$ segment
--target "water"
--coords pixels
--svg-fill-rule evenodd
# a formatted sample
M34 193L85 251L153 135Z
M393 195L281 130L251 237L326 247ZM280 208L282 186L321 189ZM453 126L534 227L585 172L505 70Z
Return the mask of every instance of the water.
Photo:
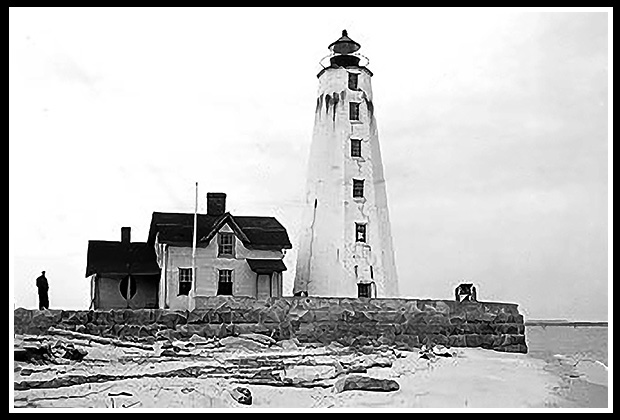
M561 385L557 387L556 392L567 402L561 407L608 407L608 328L604 326L575 327L571 326L526 326L526 339L528 346L528 354L533 357L545 360L547 364L545 369L559 376L562 380Z
M608 328L604 326L591 326L583 327L561 326L526 326L526 339L528 346L529 354L534 357L549 361L553 360L557 354L577 360L585 359L592 360L596 360L608 367Z

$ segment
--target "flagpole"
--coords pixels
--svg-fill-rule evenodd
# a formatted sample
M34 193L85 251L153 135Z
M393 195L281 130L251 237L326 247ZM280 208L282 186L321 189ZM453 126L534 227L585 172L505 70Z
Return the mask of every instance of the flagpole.
M198 200L198 181L195 184L195 207L194 211L193 232L192 255L192 285L190 295L191 298L189 304L191 310L196 306L194 301L196 293L196 254L197 232L197 222Z

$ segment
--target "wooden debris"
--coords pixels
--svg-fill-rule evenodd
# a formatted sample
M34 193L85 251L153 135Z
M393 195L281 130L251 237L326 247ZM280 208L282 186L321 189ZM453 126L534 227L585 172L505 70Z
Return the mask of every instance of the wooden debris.
M121 347L132 347L141 349L145 350L149 350L154 351L153 347L148 345L143 344L124 341L83 333L76 332L50 327L48 333L83 339L102 344L107 344L116 346Z

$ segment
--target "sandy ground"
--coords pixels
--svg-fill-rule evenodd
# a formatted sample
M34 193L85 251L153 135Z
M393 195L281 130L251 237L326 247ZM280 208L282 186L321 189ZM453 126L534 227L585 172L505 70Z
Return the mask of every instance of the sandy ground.
M15 362L14 383L34 382L72 376L115 375L115 378L68 386L14 390L14 408L32 407L133 408L328 408L354 407L365 408L489 408L607 407L606 372L591 366L580 366L590 373L576 373L559 362L556 366L524 354L502 353L484 349L466 348L451 349L455 357L438 357L433 360L422 359L417 351L365 355L346 353L329 347L284 349L276 345L268 349L236 349L220 348L217 352L205 351L198 355L181 358L154 356L152 352L136 349L122 349L107 345L90 344L88 356L82 361L57 364L35 364ZM222 374L208 374L203 370L215 366L227 366L226 357L249 356L266 353L274 355L297 355L300 365L286 367L285 375L310 378L334 374L333 362L337 360L345 364L354 361L389 360L391 367L370 367L365 374L372 377L394 379L400 386L400 390L391 392L353 391L336 392L333 386L309 388L248 384ZM232 398L229 391L237 386L244 386L252 392L252 405L242 405ZM173 371L181 373L157 378L158 373ZM305 365L309 359L317 366Z

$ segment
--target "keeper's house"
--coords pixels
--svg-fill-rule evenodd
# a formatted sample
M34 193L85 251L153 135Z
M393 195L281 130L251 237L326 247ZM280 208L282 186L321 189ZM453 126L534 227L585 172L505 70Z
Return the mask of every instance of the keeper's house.
M194 213L153 213L147 243L130 243L145 250L130 252L113 263L127 268L111 278L105 270L97 268L102 264L98 259L97 244L104 241L89 241L87 276L91 277L93 308L98 309L153 307L184 310L200 307L200 298L218 295L229 295L253 297L259 299L282 296L282 272L287 269L283 261L285 250L292 247L286 230L274 217L250 216L234 216L226 211L226 195L222 193L207 193L207 214L197 214L195 273L192 272L192 254ZM140 280L146 275L149 280Z

